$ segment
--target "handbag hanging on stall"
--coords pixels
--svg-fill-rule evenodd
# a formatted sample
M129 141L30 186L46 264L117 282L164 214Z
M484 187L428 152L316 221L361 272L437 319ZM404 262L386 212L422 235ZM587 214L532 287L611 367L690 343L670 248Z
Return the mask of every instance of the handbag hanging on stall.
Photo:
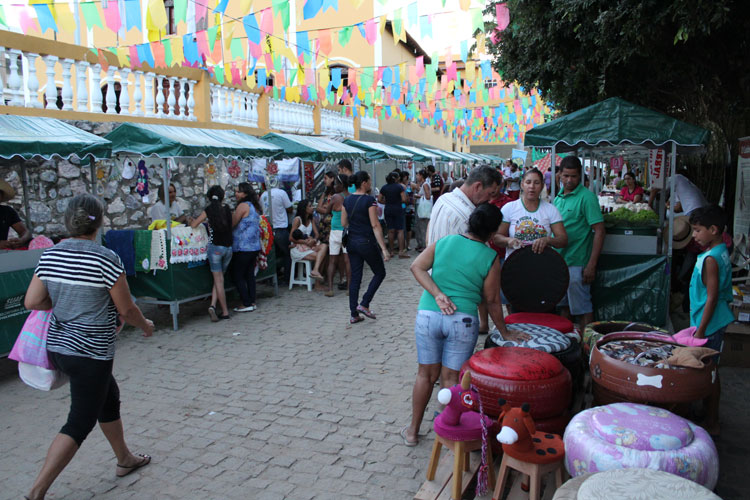
M33 310L27 318L15 343L8 357L18 362L19 375L23 382L36 389L47 391L59 388L68 383L68 376L54 368L48 357L46 347L47 335L49 330L52 311L43 311Z

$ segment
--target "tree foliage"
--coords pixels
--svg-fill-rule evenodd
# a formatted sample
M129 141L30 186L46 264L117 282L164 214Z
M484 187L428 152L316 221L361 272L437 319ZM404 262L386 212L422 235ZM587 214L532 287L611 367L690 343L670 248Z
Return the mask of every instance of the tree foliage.
M736 159L737 138L750 133L750 0L509 0L510 24L496 43L488 43L494 67L507 80L538 89L560 112L567 113L610 97L616 96L710 129L714 136L713 148L722 163L727 162L727 146L732 152L731 158ZM485 12L494 18L496 1L489 1ZM488 22L487 31L491 32L495 26Z

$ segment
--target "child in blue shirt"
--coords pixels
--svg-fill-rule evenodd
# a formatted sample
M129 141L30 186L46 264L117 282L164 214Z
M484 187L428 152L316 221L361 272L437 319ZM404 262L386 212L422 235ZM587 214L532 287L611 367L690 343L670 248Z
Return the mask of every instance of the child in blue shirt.
M727 325L735 320L730 307L732 299L731 265L728 250L722 239L726 219L723 210L717 206L708 206L695 210L690 216L690 223L692 227L694 241L707 250L698 255L691 279L689 293L691 326L697 327L693 337L709 339L704 346L721 352L724 333ZM717 371L713 393L704 401L708 414L704 425L710 434L718 434L718 418L720 385ZM718 364L719 357L715 359Z

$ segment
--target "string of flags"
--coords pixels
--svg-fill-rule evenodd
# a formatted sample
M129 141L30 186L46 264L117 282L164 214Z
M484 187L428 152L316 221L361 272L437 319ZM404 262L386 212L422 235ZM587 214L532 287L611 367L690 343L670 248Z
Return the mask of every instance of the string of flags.
M271 6L256 12L252 8L252 0L173 0L173 26L184 23L188 32L181 36L167 35L169 17L163 0L98 0L79 3L85 26L120 33L136 29L146 33L149 42L132 45L96 48L100 61L106 65L105 52L116 54L119 66L137 69L146 64L152 68L187 66L206 69L220 84L247 85L272 93L274 98L298 102L319 102L324 105L341 104L343 113L349 116L367 116L385 119L415 120L461 137L492 142L520 142L526 130L544 121L550 109L534 89L526 90L514 84L505 84L488 60L474 60L469 52L469 40L460 41L460 60L455 60L452 51L393 65L350 68L337 66L329 60L335 43L344 48L358 35L370 46L382 40L387 26L395 44L406 40L406 30L419 30L421 37L432 37L432 22L435 15L465 15L471 18L472 32L485 29L481 8L470 8L470 0L459 0L460 11L421 15L417 1L394 10L390 16L383 15L344 26L291 31L290 0L271 0ZM29 7L20 9L19 24L23 33L74 32L77 28L69 3L56 3L52 0L29 0ZM338 11L339 2L347 1L358 8L364 0L306 0L302 9L303 19L307 20L331 10ZM498 29L489 36L495 41L509 22L509 14L504 3L497 6ZM476 39L477 53L484 53L485 36L481 34ZM0 24L8 26L5 14L0 5ZM274 20L280 21L282 31L278 30ZM388 0L376 0L383 5ZM142 16L142 4L147 14Z

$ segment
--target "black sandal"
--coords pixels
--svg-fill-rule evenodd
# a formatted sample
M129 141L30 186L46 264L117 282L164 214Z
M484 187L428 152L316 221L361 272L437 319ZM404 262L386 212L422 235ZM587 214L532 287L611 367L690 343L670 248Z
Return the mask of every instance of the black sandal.
M142 457L141 461L136 464L132 466L123 466L117 463L117 467L122 469L126 469L126 472L122 474L116 473L116 477L124 477L128 475L142 467L148 465L151 461L152 456L141 454L133 454L136 456Z
M226 314L228 315L222 315L218 316L218 320L226 320L230 319L230 315Z

